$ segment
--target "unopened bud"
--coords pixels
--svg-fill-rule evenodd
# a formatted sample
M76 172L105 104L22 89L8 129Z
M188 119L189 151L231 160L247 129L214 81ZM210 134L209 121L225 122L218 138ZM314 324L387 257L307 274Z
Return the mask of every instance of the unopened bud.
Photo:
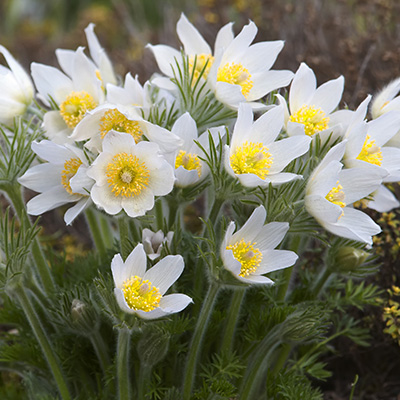
M335 266L340 270L344 272L348 271L347 272L355 270L363 264L368 257L369 253L360 249L355 248L350 246L346 246L339 249L336 256L335 262Z
M81 320L84 315L86 306L84 302L83 302L78 299L74 299L72 302L71 307L71 317L73 321L73 322L77 322Z

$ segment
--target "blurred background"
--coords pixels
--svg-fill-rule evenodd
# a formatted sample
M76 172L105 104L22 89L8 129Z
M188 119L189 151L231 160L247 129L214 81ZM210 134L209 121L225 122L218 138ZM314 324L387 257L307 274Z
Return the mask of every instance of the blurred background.
M145 48L147 43L166 44L179 48L175 27L182 11L212 46L217 32L225 24L233 20L236 34L251 18L259 28L256 41L283 39L286 44L273 68L296 70L303 60L315 71L319 84L343 74L345 78L345 91L342 106L356 107L368 93L374 93L400 74L400 0L140 0L0 0L0 40L27 69L32 61L53 65L57 65L54 50L58 48L74 49L86 43L84 28L91 22L96 24L95 32L114 64L117 73L122 76L129 71L144 83L157 68L151 52ZM322 388L326 400L347 400L356 374L360 375L356 398L365 400L400 399L400 346L391 337L383 332L382 309L372 308L361 317L373 333L372 347L358 348L344 338L336 344L336 351L325 360L334 374L327 382L315 382ZM383 256L380 274L372 278L384 291L400 281L400 213L396 211L375 218L384 230L375 243L376 251ZM78 219L72 227L65 228L62 218L63 210L59 209L42 217L41 225L46 227L43 234L49 245L56 246L69 258L86 251L90 246L84 220ZM13 383L3 377L1 395L6 395ZM400 316L396 323L400 324Z

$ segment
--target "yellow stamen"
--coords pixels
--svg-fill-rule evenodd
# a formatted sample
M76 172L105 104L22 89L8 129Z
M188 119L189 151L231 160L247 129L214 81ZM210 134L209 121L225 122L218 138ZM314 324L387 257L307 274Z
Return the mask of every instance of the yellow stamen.
M175 169L179 168L181 166L187 170L197 170L199 178L201 175L201 171L202 167L199 159L197 155L189 153L185 152L187 151L180 150L176 158L175 165Z
M139 159L131 154L123 153L119 153L113 157L112 161L107 165L106 170L107 180L110 187L112 187L112 192L117 197L119 196L132 197L140 194L144 188L148 186L149 180L149 171L144 163L140 163Z
M372 138L368 135L367 135L361 151L357 158L357 159L379 166L381 166L383 157L382 155L381 148L376 145L375 140L369 140Z
M313 106L303 105L296 113L292 114L289 118L290 121L303 124L305 131L305 135L312 136L316 133L324 130L328 128L329 119L321 108L316 108Z
M110 130L114 130L118 132L124 132L130 134L134 139L136 143L139 142L143 134L143 132L138 121L130 121L126 116L116 109L112 109L106 111L100 120L100 133L102 140Z
M72 158L64 162L64 169L61 173L61 182L67 192L72 195L77 194L79 194L73 192L70 185L70 179L75 175L79 168L82 163L82 161L78 158Z
M233 170L236 174L252 173L263 179L267 176L273 161L272 155L268 152L268 148L261 143L246 142L241 146L236 148L235 153L230 158L230 163Z
M127 280L123 284L123 289L124 297L129 307L134 310L141 310L147 312L159 307L159 303L162 296L159 289L153 286L149 280L144 280L137 276L133 276Z
M225 82L236 85L240 85L242 93L246 98L253 86L253 82L251 79L251 75L247 69L243 67L242 63L235 63L231 62L233 63L228 63L222 67L218 69L217 77L217 81Z
M257 248L253 247L257 244L254 242L245 242L243 238L241 241L234 244L226 247L227 250L232 250L234 258L241 263L241 270L238 276L245 277L255 272L260 265L263 257L261 251Z
M343 187L339 184L339 181L337 181L337 186L332 188L328 194L326 195L326 199L334 204L338 205L342 208L346 207L346 203L344 202L345 198L345 194L343 190L342 191ZM343 216L343 211L342 214Z
M209 73L210 68L214 61L214 57L212 55L208 54L199 54L195 56L191 56L189 59L189 71L191 75L193 72L193 81L196 82L200 76L201 73L202 78L206 79ZM202 74L203 68L204 72Z
M82 120L86 112L91 110L97 107L98 105L90 94L84 91L79 92L72 92L60 106L60 113L68 127L72 129Z

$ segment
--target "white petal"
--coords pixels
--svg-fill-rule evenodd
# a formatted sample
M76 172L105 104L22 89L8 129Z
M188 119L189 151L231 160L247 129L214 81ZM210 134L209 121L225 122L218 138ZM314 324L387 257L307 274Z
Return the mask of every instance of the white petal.
M145 275L147 264L146 254L144 250L143 245L139 243L132 251L127 258L122 268L122 274L123 282L135 276L142 277Z
M183 258L179 255L172 256L170 255L161 260L154 266L145 273L143 279L148 280L152 283L153 286L157 287L162 295L165 293L180 276L184 269L184 263Z
M375 210L379 212L388 212L395 208L399 207L400 205L399 201L398 201L393 193L382 184L378 189L373 195L373 200L368 202L368 207Z
M322 225L324 222L333 223L337 222L341 216L343 212L341 207L329 201L325 198L318 195L310 195L305 197L305 206L307 211L311 215Z
M284 45L284 41L278 40L276 41L266 41L257 43L249 47L245 54L244 59L246 67L252 74L252 71L256 72L260 70L268 70L271 68Z
M234 39L234 36L232 28L233 23L228 23L220 29L216 37L215 44L214 49L215 47L215 52L218 52L220 48L221 49L226 49Z
M292 114L296 113L303 105L308 104L314 93L316 89L316 78L314 73L305 63L301 63L301 64L294 77L291 86L289 96L289 103L291 115Z
M385 87L375 96L372 102L371 110L372 118L375 119L379 117L383 113L383 109L388 101L392 100L400 90L400 77L391 82Z
M119 213L122 209L121 203L119 199L113 194L108 186L103 186L93 185L90 195L93 201L99 208L104 209L106 213L113 215Z
M57 60L63 71L70 77L72 76L73 66L73 59L75 52L72 50L60 49L56 49L55 53L56 53Z
M53 142L57 144L64 145L68 143L73 143L73 139L72 141L69 137L70 133L71 135L71 130L66 124L59 111L58 110L54 110L48 112L44 115L43 124L45 131L46 136Z
M269 177L269 180L272 184L274 186L289 182L296 179L301 179L302 177L303 176L292 173L289 173L281 172L282 173L273 174L269 175L266 179L266 181Z
M265 222L266 216L266 209L262 206L258 206L253 212L242 228L237 231L232 237L229 241L230 245L238 242L243 238L246 242L251 241L251 242L255 241L257 236L262 228Z
M216 86L216 90L215 94L217 99L221 102L234 109L238 108L239 104L246 101L246 99L242 93L242 89L240 85L236 85L224 82L217 81Z
M46 163L44 164L40 164L32 167L25 172L25 174L18 179L19 183L28 188L37 192L43 192L50 189L56 185L61 185L61 173L64 168L62 165L56 166L53 164Z
M257 247L262 251L266 249L274 249L283 239L287 232L289 228L289 223L285 222L272 222L263 226L260 231L256 239Z
M331 80L325 83L316 89L315 93L311 99L309 104L313 105L317 108L321 108L326 114L330 114L338 106L342 96L344 87L344 80L343 76L341 76L335 80Z
M199 181L200 178L198 174L197 170L189 170L185 169L182 165L175 170L175 172L176 180L175 185L179 187L186 187L194 184Z
M258 284L271 285L275 283L270 279L264 276L258 275L250 275L245 278L243 277L238 277L238 279L245 283L252 284Z
M71 178L69 182L71 189L73 193L78 193L84 195L88 195L94 183L94 180L87 175L87 170L89 169L85 166L81 165L75 175Z
M253 113L250 106L245 103L240 103L238 110L238 115L233 131L231 142L231 148L233 150L247 140L252 128L253 120Z
M262 252L263 256L262 262L260 266L257 270L256 274L263 274L278 270L292 266L298 258L297 254L291 251L283 250L277 250L269 249Z
M163 310L164 311L170 313L174 313L179 312L186 308L189 304L193 302L192 298L184 294L180 294L179 293L175 294L172 294L164 296L162 298L159 305Z
M151 210L154 206L154 195L151 190L143 189L140 194L130 197L122 197L119 201L122 207L127 214L129 216L133 218L144 215L146 211Z
M384 178L384 182L396 182L395 177L399 176L400 172L400 149L393 147L381 147L382 157L382 163L381 167L386 169L390 175Z
M245 139L255 143L262 142L266 146L273 142L279 134L282 128L284 120L284 110L282 106L275 106L265 113L255 121L251 128L247 127L248 132L246 136L243 136L243 142Z
M156 59L158 66L162 73L170 77L174 77L173 68L176 69L176 63L181 64L182 62L182 57L179 51L169 46L163 45L159 45L153 46L149 44L147 46L153 53Z
M375 139L376 145L380 147L384 145L398 132L400 124L400 114L396 111L392 111L387 113L386 113L376 119L371 121L367 123L368 129L368 135L370 135L371 139Z
M178 36L184 47L184 50L187 55L211 54L211 49L210 47L198 31L187 19L183 13L182 13L180 18L177 24L177 32Z
M126 312L130 314L137 314L137 311L134 310L130 308L126 302L123 292L120 288L114 288L114 292L118 304L122 310L122 311Z
M89 197L85 197L80 200L72 207L68 209L64 215L64 220L66 224L67 225L71 225L75 218L85 209L91 204L91 201Z
M173 133L183 140L181 148L187 151L193 144L193 140L197 140L198 136L196 123L193 119L188 112L187 112L177 119L172 128L171 131Z
M63 145L59 145L47 140L43 140L40 142L33 142L31 146L32 150L41 158L53 164L58 165L64 165L65 161L66 161L75 156L76 155Z

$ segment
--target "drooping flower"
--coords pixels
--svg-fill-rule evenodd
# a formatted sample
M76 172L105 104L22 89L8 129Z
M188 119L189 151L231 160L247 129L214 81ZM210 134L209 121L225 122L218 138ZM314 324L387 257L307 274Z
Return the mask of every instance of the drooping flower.
M54 209L64 204L74 202L78 203L66 211L64 218L67 225L71 224L78 214L91 204L89 192L93 182L86 174L88 166L86 158L81 150L74 146L69 145L61 146L47 140L44 140L38 143L34 142L31 149L41 158L48 162L31 167L21 178L17 179L23 186L40 193L27 203L27 212L31 215L40 215L47 211Z
M24 114L27 108L33 99L34 93L34 89L33 84L29 76L6 48L0 45L0 52L4 57L9 67L7 68L0 64L0 86L1 90L0 99L0 123L10 124L14 117Z
M95 184L92 188L90 194L92 199L97 206L104 209L108 214L115 215L123 209L131 218L143 215L154 206L154 197L168 194L173 189L174 179L173 169L161 154L158 144L143 141L136 144L134 139L130 134L110 131L103 140L103 151L96 159L88 170L88 176L95 180Z
M165 245L170 246L174 234L175 233L171 231L165 236L161 229L160 231L154 232L147 228L144 228L142 232L142 240L144 249L146 253L150 260L154 260L160 256L162 250Z
M289 136L300 135L306 135L313 137L317 132L323 139L333 132L335 135L341 133L341 127L336 118L334 126L330 121L332 112L337 108L342 96L344 85L344 80L343 76L325 83L317 88L315 73L304 63L302 62L293 79L289 94L289 109L283 96L278 96L280 103L284 105L285 111L285 124L287 132Z
M373 169L359 168L342 169L343 165L340 161L343 157L346 144L345 140L331 149L310 176L306 189L305 206L308 212L327 230L335 235L367 243L372 245L372 236L378 234L381 230L379 226L366 214L351 207L354 203L368 196L379 188L382 179L380 174Z
M252 22L245 26L235 38L232 31L232 24L227 24L219 32L216 39L213 55L210 47L194 26L182 15L177 25L178 35L184 46L184 52L189 58L189 65L195 79L201 75L206 78L217 99L231 108L237 109L241 102L249 102L254 109L265 109L264 105L255 102L272 91L288 85L293 77L293 73L287 70L277 71L270 70L284 45L283 41L263 42L251 45L257 33L257 26ZM168 46L160 45L150 47L154 54L160 69L166 75L172 78L176 60L181 60L181 54Z
M178 137L166 129L145 120L137 113L133 107L109 104L104 104L91 111L88 111L84 118L80 121L74 130L70 138L76 141L81 141L90 139L84 146L96 153L102 152L102 143L108 132L113 131L130 134L134 139L136 143L146 138L150 141L158 144L163 153L169 153L175 151L178 147L181 141Z
M183 258L179 255L165 257L150 269L146 271L146 255L142 244L138 244L128 257L124 262L119 254L114 256L111 266L115 287L114 291L118 304L123 311L131 314L135 314L141 318L146 319L155 319L175 313L180 312L190 304L193 300L188 296L180 293L165 295L168 290L181 275L184 268L184 263Z
M221 247L221 255L225 269L229 270L236 278L243 282L253 284L272 284L273 280L261 275L274 271L288 267L294 264L298 257L294 252L285 250L275 250L275 248L283 239L289 228L289 223L275 222L264 225L266 216L266 209L262 206L258 206L254 211L244 226L235 233L235 223L231 222L228 227L223 241Z
M311 139L306 136L297 136L275 141L283 126L283 110L281 106L277 106L268 111L254 122L252 109L249 104L242 103L239 107L238 117L234 129L230 145L225 147L225 167L228 173L234 177L238 178L241 184L248 187L266 186L270 183L277 185L301 177L293 173L281 172L291 161L307 152Z

